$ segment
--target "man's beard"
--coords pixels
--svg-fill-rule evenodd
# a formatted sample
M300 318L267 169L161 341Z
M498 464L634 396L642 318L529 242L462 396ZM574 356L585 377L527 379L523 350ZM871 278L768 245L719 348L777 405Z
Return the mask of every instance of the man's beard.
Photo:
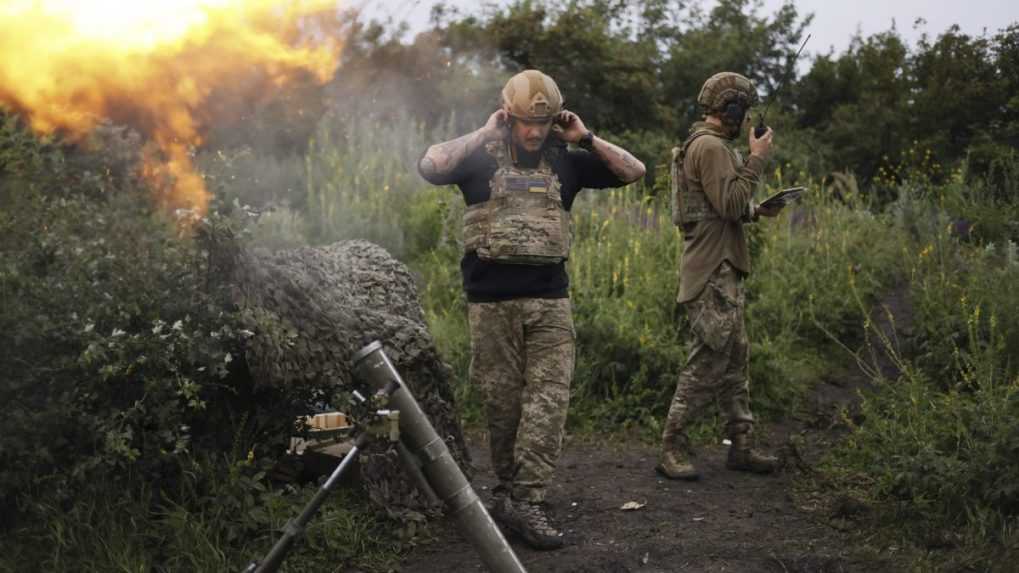
M531 153L534 153L540 150L544 143L545 139L536 139L532 140L526 140L521 143L520 148ZM533 150L529 149L533 146Z

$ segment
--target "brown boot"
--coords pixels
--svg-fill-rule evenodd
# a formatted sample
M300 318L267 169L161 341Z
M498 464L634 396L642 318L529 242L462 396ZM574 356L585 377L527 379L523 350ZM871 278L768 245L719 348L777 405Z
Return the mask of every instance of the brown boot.
M748 424L736 428L734 432L730 434L731 445L728 454L726 467L731 470L765 474L771 473L778 467L778 458L763 454L751 448L751 431Z
M564 545L563 533L551 524L547 514L541 504L520 500L516 500L508 495L504 499L502 514L502 523L510 530L519 536L532 548L541 550L558 549Z
M668 479L694 481L700 479L700 474L690 459L690 449L688 441L683 435L666 439L658 463L655 469L659 474Z

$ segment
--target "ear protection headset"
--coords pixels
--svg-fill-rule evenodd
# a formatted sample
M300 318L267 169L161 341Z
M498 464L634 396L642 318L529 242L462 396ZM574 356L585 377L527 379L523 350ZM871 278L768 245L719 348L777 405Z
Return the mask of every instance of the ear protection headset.
M748 107L739 99L734 99L726 104L726 105L722 112L722 115L726 122L737 126L742 124Z

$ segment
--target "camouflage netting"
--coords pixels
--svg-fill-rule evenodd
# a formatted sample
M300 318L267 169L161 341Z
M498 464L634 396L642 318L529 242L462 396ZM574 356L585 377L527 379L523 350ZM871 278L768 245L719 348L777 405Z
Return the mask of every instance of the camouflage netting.
M351 356L373 340L381 340L386 352L465 472L469 469L469 459L455 408L449 368L440 359L421 310L414 280L407 268L378 246L364 241L343 241L327 247L305 248L269 253L265 251L241 252L233 265L233 298L251 322L252 337L246 351L247 364L257 384L280 385L304 384L332 380L343 388L363 388L352 379ZM423 497L415 492L392 450L378 442L360 457L361 477L372 499L395 514L428 507Z

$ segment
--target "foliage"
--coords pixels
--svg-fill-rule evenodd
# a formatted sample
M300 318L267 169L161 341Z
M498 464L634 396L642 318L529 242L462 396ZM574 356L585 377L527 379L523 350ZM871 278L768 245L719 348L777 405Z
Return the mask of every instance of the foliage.
M763 222L757 226L754 269L747 283L749 296L747 318L752 347L751 360L756 402L774 413L787 413L800 407L799 400L811 390L815 381L838 369L838 361L831 361L832 350L826 335L845 340L858 339L861 335L859 323L866 314L853 302L852 291L872 302L894 282L898 253L896 246L903 238L902 231L888 224L887 218L875 215L863 208L859 194L836 196L831 188L807 182L808 195L774 222Z
M209 571L240 570L267 553L287 521L295 516L319 489L313 486L269 488L262 462L243 458L232 462L221 458L188 461L176 490L161 492L145 480L129 479L127 488L112 484L101 484L76 497L74 505L64 506L47 498L32 501L32 512L41 519L18 528L10 538L0 538L0 570L15 570L30 562L54 571ZM327 500L285 562L282 571L333 570L352 567L366 571L389 571L394 561L393 523L380 516L349 490L340 489Z
M704 81L717 71L731 71L743 74L752 79L761 94L769 98L775 95L784 77L795 73L793 59L812 16L801 17L792 3L784 3L771 17L759 14L757 6L749 0L720 1L706 14L693 7L684 25L672 34L673 41L668 46L669 59L662 64L666 100L680 119L680 126L688 126L702 117L695 100ZM770 111L778 111L777 105Z
M224 294L214 265L223 241L230 242L249 213L220 203L206 219L170 218L158 211L131 171L118 162L126 157L100 140L93 152L39 141L10 121L0 147L9 152L0 193L0 323L2 329L0 398L6 406L0 426L0 501L5 517L2 534L5 549L13 539L33 540L6 550L0 569L11 563L44 562L59 570L159 569L218 570L241 567L240 559L264 551L285 517L294 514L310 492L268 491L263 467L251 466L250 459L273 460L293 431L295 417L306 412L312 390L257 389L238 367L242 341L249 336ZM318 548L345 559L377 545L374 521L342 511L327 513L323 536L311 536ZM321 562L321 554L306 555L307 562ZM345 536L332 538L338 526Z
M80 192L44 193L39 187L59 182L11 183L0 190L5 207L0 219L3 230L0 321L5 333L0 365L8 378L1 390L9 407L2 433L3 468L0 485L8 497L31 483L44 483L64 495L99 471L138 467L143 472L156 472L166 460L189 450L195 416L206 407L207 389L223 383L234 333L203 292L206 268L194 243L176 238L173 225L152 214L144 198L129 193L97 201Z
M517 0L504 8L491 7L480 16L441 11L431 33L438 36L451 62L462 62L473 70L487 65L514 72L527 68L539 68L557 80L569 108L579 114L599 134L614 134L653 169L666 163L668 149L700 116L695 100L702 82L721 68L746 73L771 93L787 71L809 17L802 20L792 4L783 5L773 17L762 16L751 0L722 0L709 13L683 2L652 0L631 3L602 0L566 1ZM447 110L458 111L456 99ZM497 99L490 97L490 109Z
M656 101L657 83L654 66L648 65L658 57L655 38L636 34L621 17L627 8L624 3L597 1L554 4L524 0L515 2L502 11L491 12L489 20L481 21L470 18L451 23L443 33L451 51L455 53L481 48L484 60L501 62L511 73L530 68L540 69L557 79L569 107L582 115L602 118L605 129L619 130L626 129L645 130L653 127L659 112L660 101ZM607 70L612 76L612 82L603 81Z
M633 426L654 432L674 387L674 376L685 355L674 324L675 269L680 243L678 231L671 223L671 213L661 194L657 198L643 195L637 187L618 190L585 192L574 204L574 242L569 267L578 352L572 397L570 425L577 428L625 428Z
M306 159L308 222L311 243L330 243L340 239L357 237L372 240L398 256L427 252L442 236L442 209L430 209L430 204L442 202L444 193L431 188L417 174L416 164L424 147L422 133L406 116L390 124L369 116L341 123L328 116L321 122Z
M448 73L470 76L472 69L502 68L509 72L533 66L550 73L560 84L569 106L599 133L638 134L628 144L663 135L676 141L700 115L695 99L704 80L718 70L736 71L752 78L769 108L769 120L781 137L780 149L790 142L808 152L810 174L819 179L834 171L852 170L866 184L883 168L898 163L913 145L930 151L947 173L969 156L971 177L985 179L996 173L998 188L1015 173L1001 173L1018 143L1016 65L1019 28L1012 23L990 36L969 36L954 26L936 35L924 35L915 46L908 45L894 28L868 36L856 36L845 52L821 54L794 67L792 59L813 16L800 14L792 3L785 3L772 14L762 14L759 6L748 0L724 0L706 10L696 3L643 0L639 2L520 0L503 7L490 6L472 15L441 9L429 34L438 38L448 62L466 67L459 73L454 65ZM652 167L662 159L661 147L634 146ZM780 97L776 92L779 82L791 71L793 80ZM461 109L454 98L445 112ZM427 121L443 116L433 111ZM783 163L796 155L786 154Z
M63 155L50 139L39 139L24 127L21 117L0 107L0 165L0 174L12 178L25 178L37 173L48 171L54 172L60 171L63 166Z
M956 362L955 378L936 378L935 370L926 366L925 358L908 359L895 352L893 340L884 340L903 370L899 380L880 380L861 404L862 421L833 455L833 475L852 475L857 482L854 489L871 501L880 503L882 518L896 525L898 535L913 543L960 545L980 553L997 552L993 547L1014 551L1014 533L1019 515L1019 492L1014 485L1019 477L1019 438L1014 421L1019 411L1019 381L1010 365L1005 335L997 330L998 318L983 316L980 306L970 307L965 299L956 308L963 312L967 339L954 344L953 356Z
M1019 299L1011 286L1019 276L1019 252L1009 226L994 221L1015 217L1015 203L1003 203L981 186L966 186L963 174L957 172L950 183L931 187L915 174L901 188L888 213L909 238L901 243L900 270L908 285L913 311L913 326L899 337L875 331L875 344L891 356L902 375L890 381L875 373L874 386L862 403L860 417L850 421L853 431L829 458L827 471L839 485L879 505L878 520L895 526L895 535L914 545L962 547L978 569L1002 562L1002 553L1016 555L1015 532L1019 517L1019 495L1014 485L1019 477L1019 441L1014 422L1019 404L1019 367L1013 359L1019 349L1016 315ZM964 224L968 220L988 223L981 236ZM925 567L952 567L931 561Z

